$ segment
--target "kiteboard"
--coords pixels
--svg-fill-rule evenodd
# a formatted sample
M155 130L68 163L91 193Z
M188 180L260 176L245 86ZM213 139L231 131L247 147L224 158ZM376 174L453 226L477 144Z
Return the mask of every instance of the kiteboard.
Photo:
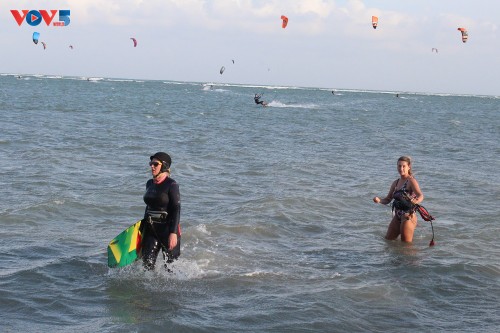
M108 267L113 268L126 266L141 258L141 247L142 235L140 230L141 222L140 220L123 231L111 240L107 248L108 260Z

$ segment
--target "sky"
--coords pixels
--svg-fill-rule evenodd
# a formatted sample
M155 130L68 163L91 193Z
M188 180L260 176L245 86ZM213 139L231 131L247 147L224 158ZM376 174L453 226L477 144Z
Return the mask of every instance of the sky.
M488 95L500 96L500 1L484 0L278 0L54 0L1 0L0 8L0 73L61 75L66 76L122 78L308 87L388 91ZM70 24L66 26L47 26L44 22L32 27L25 21L19 26L10 10L23 10L70 10ZM31 41L34 30L40 33L40 40L46 43L47 49ZM469 34L468 42L463 44L457 27L465 27ZM379 16L378 29L372 29L371 15ZM285 30L281 26L281 15L286 15L290 20ZM137 38L138 44L134 49L131 37ZM223 65L226 69L222 75L218 72ZM54 22L60 20L56 14Z

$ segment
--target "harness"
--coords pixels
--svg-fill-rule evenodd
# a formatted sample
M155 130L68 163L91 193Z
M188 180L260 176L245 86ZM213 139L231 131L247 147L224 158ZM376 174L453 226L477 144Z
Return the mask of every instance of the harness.
M152 225L153 223L157 223L162 224L167 223L167 219L168 213L165 211L147 211L146 214L146 221Z
M411 201L411 195L406 191L406 187L408 182L408 180L406 180L401 189L398 190L393 193L393 196L394 200L392 204L392 211L398 210L406 213L410 213L410 214L414 213L417 207Z
M163 224L167 223L167 219L168 213L165 211L147 211L146 214L146 219L145 217L146 222L150 224L151 228L150 228L153 232L156 238L165 252L169 252L168 250L168 246L165 245L162 240L159 236L155 229L154 224Z

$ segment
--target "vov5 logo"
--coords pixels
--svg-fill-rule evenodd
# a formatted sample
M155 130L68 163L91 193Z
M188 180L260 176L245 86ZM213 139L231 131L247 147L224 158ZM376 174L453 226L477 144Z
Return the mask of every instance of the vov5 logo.
M43 20L47 26L53 25L54 26L68 26L70 23L70 10L15 10L11 10L11 12L18 25L21 26L24 20L31 26L38 26ZM59 11L59 16L58 21L52 22Z

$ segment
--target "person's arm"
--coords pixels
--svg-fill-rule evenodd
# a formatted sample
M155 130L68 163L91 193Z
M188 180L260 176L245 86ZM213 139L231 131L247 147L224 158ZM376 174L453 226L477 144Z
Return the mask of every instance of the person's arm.
M143 220L144 222L147 219L148 215L147 216L148 206L146 205L144 213ZM147 191L152 182L152 179L149 179L146 183L146 191Z
M170 250L174 249L177 244L178 239L177 238L177 234L179 226L180 220L180 212L181 208L180 195L179 187L177 183L173 183L170 188L169 193L169 212L168 212L170 219L169 232L168 245L168 249Z
M409 190L414 193L415 198L414 198L410 201L414 204L418 204L422 202L424 198L424 196L422 192L416 179L415 178L411 178L410 181L410 188Z
M383 205L389 204L392 200L394 190L397 183L397 181L394 181L386 197L381 199L377 196L373 198L373 201L376 203L385 204Z

